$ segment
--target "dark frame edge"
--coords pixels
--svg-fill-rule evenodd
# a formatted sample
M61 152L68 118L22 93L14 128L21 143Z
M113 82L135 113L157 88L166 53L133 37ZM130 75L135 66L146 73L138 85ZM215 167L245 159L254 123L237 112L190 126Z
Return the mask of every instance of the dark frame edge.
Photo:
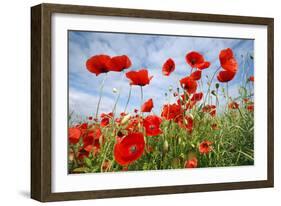
M268 54L268 61L267 70L268 80L267 78L268 84L267 89L268 95L267 100L268 98L268 115L267 113L268 125L267 137L268 143L267 153L268 159L267 157L268 162L267 173L268 174L267 178L269 183L271 187L274 187L274 19L272 18L268 20L267 28L267 40L268 46L267 44Z
M42 57L41 53L42 17L42 8L40 4L31 8L31 198L41 201L42 199L42 189L43 185L41 179L42 178L41 157L42 153L41 152L42 141L41 132L41 65Z
M51 28L50 15L51 11L47 9L43 4L42 4L31 7L31 186L31 198L43 202L45 202L51 194L51 121L51 65L50 58L51 60L51 40L50 42Z
M251 189L268 188L272 187L271 181L266 180L259 181L237 182L223 183L192 185L172 186L156 187L140 188L124 189L108 190L90 191L72 192L52 193L46 198L44 202L64 201L81 200L96 199L113 198L126 197L141 196L164 195L174 194L189 193L206 192L225 191L232 190Z

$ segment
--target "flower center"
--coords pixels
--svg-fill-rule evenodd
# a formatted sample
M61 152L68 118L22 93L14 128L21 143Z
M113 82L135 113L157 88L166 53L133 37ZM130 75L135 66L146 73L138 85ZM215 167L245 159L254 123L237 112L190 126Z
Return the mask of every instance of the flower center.
M150 125L149 128L150 129L152 130L155 129L155 125Z
M135 145L134 145L130 147L130 151L131 153L135 153L137 149Z

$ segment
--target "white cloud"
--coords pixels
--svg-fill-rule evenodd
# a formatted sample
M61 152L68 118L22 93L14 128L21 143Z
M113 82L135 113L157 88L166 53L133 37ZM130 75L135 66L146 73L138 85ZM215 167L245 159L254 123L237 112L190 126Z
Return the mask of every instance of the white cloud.
M170 37L160 36L161 37L146 35L134 35L103 33L79 32L81 33L72 32L70 36L69 49L69 78L70 90L69 95L70 103L70 107L74 109L77 114L86 115L92 114L95 110L98 99L98 95L101 83L105 75L102 74L97 77L89 72L85 67L85 61L92 55L103 53L110 55L119 55L126 54L130 57L133 64L130 69L136 70L145 67L149 70L150 75L154 76L150 85L144 87L144 99L153 98L156 110L154 112L159 113L161 107L167 100L164 94L167 92L170 85L176 90L179 80L190 73L190 68L185 61L185 55L189 52L193 50L199 51L204 55L205 59L212 62L212 66L208 69L204 70L202 78L205 83L203 90L207 91L206 80L206 75L211 76L219 64L218 57L220 50L229 47L233 48L240 43L245 43L245 41L228 39L200 38ZM104 87L104 95L101 110L107 112L111 110L114 104L116 94L111 93L113 88L121 89L121 94L118 106L118 111L123 111L127 100L129 89L129 82L123 73L108 72L106 83ZM163 76L161 72L162 64L169 58L173 58L176 64L176 71L168 77ZM133 86L129 110L140 107L140 90L137 86ZM252 50L253 43L249 42L249 44L242 44L238 47L234 48L237 59L240 60L240 55ZM237 74L236 80L229 83L229 88L231 88L231 94L234 95L237 89L241 74Z

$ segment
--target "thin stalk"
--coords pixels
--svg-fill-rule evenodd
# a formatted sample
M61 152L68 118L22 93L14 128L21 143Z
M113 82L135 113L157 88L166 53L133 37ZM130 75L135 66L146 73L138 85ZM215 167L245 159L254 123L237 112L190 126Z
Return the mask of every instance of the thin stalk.
M99 93L99 98L96 111L96 120L98 118L98 114L101 100L103 92L104 84L105 86L105 81L107 77L107 73L105 73L105 76L102 82Z
M74 162L74 164L77 168L78 166L78 164L77 153L74 146L72 144L71 148L73 152L74 156L73 160Z
M143 112L141 110L142 110L143 98L143 90L142 86L140 86L141 90L141 99L140 110L141 117L143 117Z
M210 83L208 87L207 93L205 97L203 105L205 105L207 98L210 92L211 86L214 78L216 74L219 70L221 67L220 65L216 70L211 78Z
M226 84L226 89L227 101L227 105L229 102L229 90L228 81Z
M118 96L117 97L113 108L112 113L115 114L116 109L120 96L122 90L122 86L120 84L118 92ZM122 76L121 81L123 81L124 77L123 72L121 74Z
M140 130L142 130L141 119L143 119L142 105L143 103L143 90L142 86L140 86L141 90L141 94L140 109L140 115L138 119L139 119L139 126Z
M218 108L218 88L216 88L216 108Z
M114 115L115 117L115 113L117 105L118 102L120 97L121 91L118 91L118 95L115 102L112 112Z
M124 111L125 114L130 100L132 88L131 84L130 86L129 93L128 97Z

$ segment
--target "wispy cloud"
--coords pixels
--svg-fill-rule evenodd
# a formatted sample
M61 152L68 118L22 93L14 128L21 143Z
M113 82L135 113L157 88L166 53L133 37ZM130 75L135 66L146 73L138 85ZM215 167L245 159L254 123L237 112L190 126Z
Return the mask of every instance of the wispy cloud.
M133 64L130 69L135 70L142 68L148 68L150 75L154 76L150 85L144 87L144 99L153 98L155 106L154 112L159 114L162 104L168 101L165 95L168 91L170 85L176 90L179 79L189 74L190 70L185 61L185 55L189 52L194 50L203 54L206 60L210 61L213 65L208 69L204 70L202 80L206 83L206 76L211 76L219 65L218 55L221 50L228 47L232 48L239 63L239 71L234 80L229 83L230 93L237 96L238 86L242 79L243 69L243 58L248 54L253 55L254 40L214 38L170 36L147 35L133 34L110 33L94 32L88 32L70 31L69 38L69 108L77 114L82 116L93 115L95 111L98 100L98 95L101 83L105 77L104 73L97 77L86 70L85 63L90 56L98 54L119 55L125 54L129 56ZM116 112L121 112L124 108L127 100L129 89L129 84L123 73L110 72L107 76L100 112L110 112L115 102L116 96L112 91L113 88L121 89L121 95ZM176 64L176 70L168 77L163 76L161 72L162 64L169 58L173 58ZM131 101L128 109L131 111L135 108L140 108L140 89L137 87L133 87ZM248 62L247 67L248 75L253 74L253 62ZM206 85L203 89L207 91Z

